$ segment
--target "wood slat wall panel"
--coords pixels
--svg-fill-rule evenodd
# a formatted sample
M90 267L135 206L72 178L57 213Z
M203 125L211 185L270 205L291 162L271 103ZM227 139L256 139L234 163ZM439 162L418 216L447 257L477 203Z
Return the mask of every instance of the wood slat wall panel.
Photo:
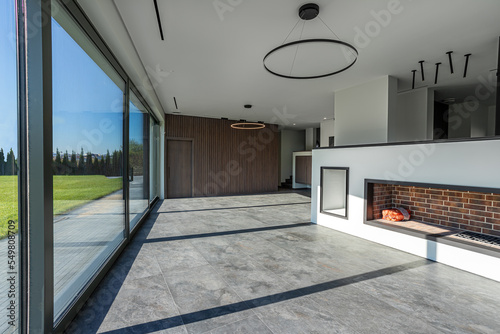
M197 117L166 114L166 138L185 138L193 139L193 147L194 157L193 161L194 189L193 193L194 197L224 195L247 194L277 191L279 182L278 170L279 164L279 146L280 134L277 126L266 124L266 128L261 130L236 130L229 127L234 121ZM229 167L230 161L233 166L233 174ZM235 169L241 172L234 173Z

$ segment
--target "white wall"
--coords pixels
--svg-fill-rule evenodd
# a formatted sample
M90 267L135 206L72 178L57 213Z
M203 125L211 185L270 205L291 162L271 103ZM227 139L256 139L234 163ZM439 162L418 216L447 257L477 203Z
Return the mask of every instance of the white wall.
M315 133L316 129L314 128L307 128L305 131L305 151L309 151L315 148Z
M475 111L471 113L471 137L479 137L494 136L494 129L491 133L491 126L489 123L491 119L490 110L491 107L486 105L479 105L479 108ZM492 123L490 124L494 124L494 118Z
M321 133L320 146L323 147L329 147L329 137L334 136L334 130L335 122L333 119L329 119L329 120L322 121L320 125Z
M335 124L334 129L336 146L372 143L384 143L388 141L388 132L389 110L396 107L397 79L389 76L386 76L354 87L339 91L335 93Z
M428 117L429 99L428 88L421 88L402 93L397 95L397 108L390 110L389 121L389 142L401 142L422 140L426 140L428 135Z
M281 177L280 175L281 181L279 182L285 182L286 179L293 175L293 152L300 151L304 151L305 147L305 131L303 130L295 131L297 130L282 130L281 133Z
M386 230L364 224L364 186L365 179L376 179L469 186L500 188L500 178L497 173L500 168L500 155L490 152L500 152L500 140L488 140L484 141L454 142L443 143L385 146L358 148L345 148L313 150L312 201L311 217L313 222L347 233L437 261L500 281L500 259L445 245L431 241ZM319 213L320 166L340 167L349 167L349 206L348 211L349 221Z

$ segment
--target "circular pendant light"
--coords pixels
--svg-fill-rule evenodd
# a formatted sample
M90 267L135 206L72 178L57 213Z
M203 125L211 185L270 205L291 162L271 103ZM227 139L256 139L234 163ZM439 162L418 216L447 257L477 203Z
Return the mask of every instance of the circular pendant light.
M359 54L356 48L352 45L341 40L326 24L319 16L319 6L316 4L307 4L299 7L299 20L287 37L288 38L301 20L304 21L300 38L304 29L306 21L312 20L317 17L330 31L337 38L325 38L301 39L286 43L286 38L283 44L273 49L266 54L263 59L264 68L270 73L277 76L290 79L313 79L331 76L345 71L353 66L356 62Z
M305 39L284 44L270 51L263 59L265 69L269 72L280 77L292 79L313 79L331 76L345 71L353 66L357 60L358 52L355 47L346 42L333 39ZM290 65L290 71L288 71L288 65ZM293 74L294 69L297 74ZM294 52L295 56L291 57Z
M247 122L241 122L237 123L231 124L231 128L241 130L257 130L265 128L265 124L261 123Z

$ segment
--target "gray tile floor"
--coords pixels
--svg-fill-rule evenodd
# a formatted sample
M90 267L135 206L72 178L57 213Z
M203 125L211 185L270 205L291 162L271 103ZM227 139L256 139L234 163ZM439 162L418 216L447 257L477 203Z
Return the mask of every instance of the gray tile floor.
M278 193L266 195L169 200L161 203L68 329L68 333L345 333L500 333L500 283L322 227L310 224L310 198L297 193Z

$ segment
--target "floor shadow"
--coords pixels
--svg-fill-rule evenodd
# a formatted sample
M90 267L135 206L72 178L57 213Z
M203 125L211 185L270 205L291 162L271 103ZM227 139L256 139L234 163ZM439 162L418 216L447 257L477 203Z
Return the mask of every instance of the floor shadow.
M185 324L185 325L218 317L280 302L306 296L325 291L373 279L398 273L434 263L426 260L418 260L413 262L405 264L381 269L369 272L331 281L293 290L253 299L185 314L178 316L172 317L119 329L104 332L104 334L141 333L150 333L176 327Z
M154 224L154 218L148 218L141 227L139 231L133 238L121 254L111 269L106 275L91 296L84 305L82 309L75 318L65 330L65 334L90 333L96 333L102 324L133 265L146 239Z
M153 213L155 214L159 214L180 213L196 212L211 211L232 210L237 209L258 208L272 207L283 206L289 206L305 204L310 204L310 202L300 202L296 203L275 204L265 205L247 206L235 207L231 207L211 208L203 209L189 210L167 211L157 211Z
M313 223L307 222L309 223L301 223L284 225L270 226L258 228L247 229L233 230L227 231L206 233L181 236L166 237L149 239L148 239L143 242L148 243L165 242L183 240L213 237L231 235L250 233L265 231L286 229L307 226L309 226Z
M107 246L112 242L110 241L94 241L92 242L66 242L54 243L54 247L85 247L89 246L98 247L103 247Z

